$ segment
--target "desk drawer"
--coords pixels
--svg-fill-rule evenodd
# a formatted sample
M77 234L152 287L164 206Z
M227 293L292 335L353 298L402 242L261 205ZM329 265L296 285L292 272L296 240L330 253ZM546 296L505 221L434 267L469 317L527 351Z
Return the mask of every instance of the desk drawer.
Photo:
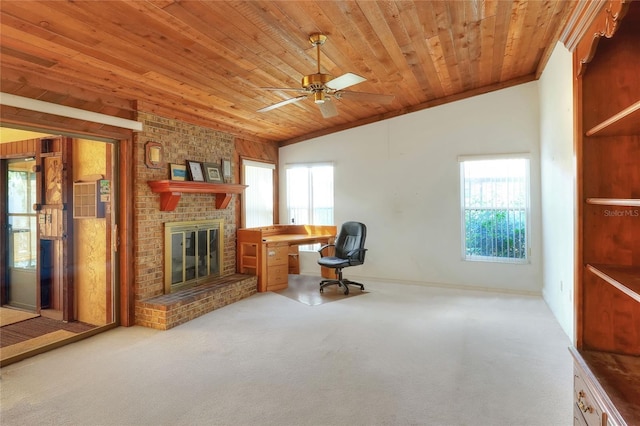
M274 292L285 289L288 287L288 283L286 282L278 284L271 284L268 286L266 291Z
M286 263L282 265L270 266L267 269L267 286L269 287L273 285L284 284L288 283L288 266Z
M607 424L603 422L603 418L606 419L606 413L603 417L603 410L597 405L591 389L587 384L583 378L581 369L577 368L574 368L574 404L581 412L587 426L604 426Z
M287 244L279 245L274 245L270 244L266 246L267 267L278 265L288 265L288 253L289 249Z
M578 405L574 403L574 410L573 414L574 416L574 420L573 425L576 426L589 426L584 419L582 412Z

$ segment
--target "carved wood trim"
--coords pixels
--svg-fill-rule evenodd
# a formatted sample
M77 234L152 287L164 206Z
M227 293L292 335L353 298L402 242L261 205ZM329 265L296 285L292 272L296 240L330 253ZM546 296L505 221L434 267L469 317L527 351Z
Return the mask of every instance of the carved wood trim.
M600 37L611 38L618 28L620 20L625 16L631 0L594 0L589 2L578 2L568 21L560 39L570 51L575 52L578 59L577 76L581 75L595 54Z
M567 19L565 26L559 38L559 39L569 51L574 52L576 48L589 28L591 24L607 3L607 0L592 0L590 1L580 1L576 2L575 7Z

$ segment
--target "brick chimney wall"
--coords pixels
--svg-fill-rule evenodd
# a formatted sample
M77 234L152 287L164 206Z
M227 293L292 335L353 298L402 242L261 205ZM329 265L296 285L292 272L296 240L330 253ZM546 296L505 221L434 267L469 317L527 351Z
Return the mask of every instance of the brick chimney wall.
M211 129L138 111L138 121L143 122L143 131L135 135L134 239L133 243L135 247L135 302L164 294L164 223L169 222L224 219L224 252L223 267L221 272L223 276L235 273L236 267L236 226L235 202L231 201L226 209L218 211L215 207L215 194L183 194L175 210L170 212L159 211L159 195L152 192L147 184L148 181L169 179L169 163L185 165L187 160L220 164L221 158L233 160L234 148L234 140L232 135ZM148 168L145 164L145 144L149 141L158 142L163 146L163 167L159 169Z

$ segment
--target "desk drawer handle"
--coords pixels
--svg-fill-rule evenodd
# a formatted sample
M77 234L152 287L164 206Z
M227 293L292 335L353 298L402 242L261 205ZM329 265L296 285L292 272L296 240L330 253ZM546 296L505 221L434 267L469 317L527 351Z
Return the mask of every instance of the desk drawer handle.
M594 410L593 407L587 404L582 400L585 396L585 395L584 391L580 390L578 394L578 406L582 412L587 413L593 413Z

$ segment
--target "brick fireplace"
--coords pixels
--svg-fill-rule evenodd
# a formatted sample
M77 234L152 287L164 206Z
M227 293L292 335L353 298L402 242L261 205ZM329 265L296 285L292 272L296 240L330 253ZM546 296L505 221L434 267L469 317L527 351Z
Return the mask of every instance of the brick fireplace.
M139 111L137 119L143 123L143 131L135 134L135 168L134 211L135 281L134 285L135 303L135 324L156 328L166 329L187 321L212 310L249 296L256 292L256 278L236 274L236 220L235 205L233 201L224 209L215 209L215 194L184 193L174 211L160 211L159 206L159 195L150 191L147 181L169 179L169 163L184 164L188 160L220 164L221 159L232 159L234 154L234 141L232 135L204 127ZM204 222L220 222L220 254L219 275L217 279L191 287L187 286L174 292L166 289L164 253L165 241L165 224L179 222ZM163 167L159 169L149 168L144 164L145 144L150 141L160 143L163 154Z

